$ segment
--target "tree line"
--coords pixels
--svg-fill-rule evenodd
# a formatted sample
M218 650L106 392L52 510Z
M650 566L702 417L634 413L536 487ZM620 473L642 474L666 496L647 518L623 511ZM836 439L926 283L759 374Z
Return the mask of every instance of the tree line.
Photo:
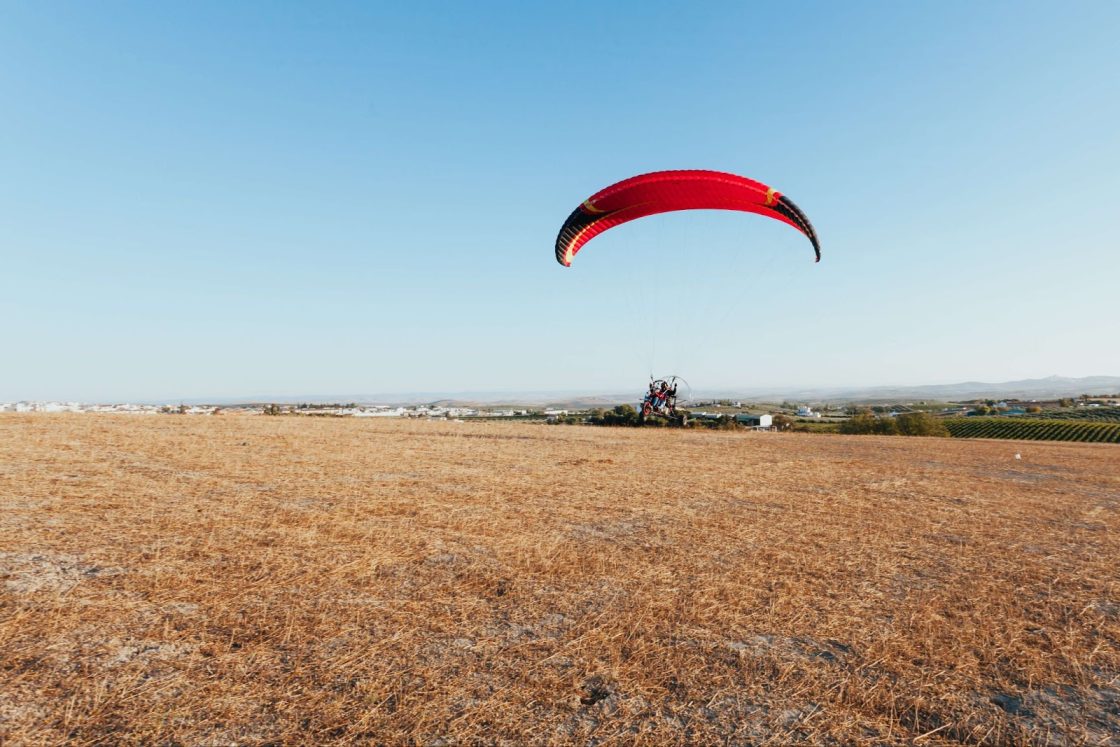
M863 411L839 424L839 433L850 434L899 435L914 436L935 436L948 437L950 433L942 421L927 412L914 412L900 414L894 417L880 417L869 411Z

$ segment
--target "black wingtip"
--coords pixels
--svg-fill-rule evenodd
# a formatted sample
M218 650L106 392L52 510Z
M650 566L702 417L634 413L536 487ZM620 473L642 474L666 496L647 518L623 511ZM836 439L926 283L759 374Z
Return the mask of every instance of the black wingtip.
M779 199L775 209L793 222L811 241L815 254L815 262L819 262L821 257L820 245L817 233L806 215L788 196L782 195Z
M558 234L555 245L555 255L558 263L565 267L571 267L571 259L567 254L568 249L571 244L582 231L604 215L599 214L589 214L578 206L563 224Z

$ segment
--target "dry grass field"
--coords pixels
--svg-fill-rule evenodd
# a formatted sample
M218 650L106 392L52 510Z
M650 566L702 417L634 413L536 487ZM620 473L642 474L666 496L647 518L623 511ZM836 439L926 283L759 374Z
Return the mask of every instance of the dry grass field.
M5 744L791 744L1120 744L1120 447L1114 445L645 430L510 424L232 416L180 417L5 415L0 420L0 737Z

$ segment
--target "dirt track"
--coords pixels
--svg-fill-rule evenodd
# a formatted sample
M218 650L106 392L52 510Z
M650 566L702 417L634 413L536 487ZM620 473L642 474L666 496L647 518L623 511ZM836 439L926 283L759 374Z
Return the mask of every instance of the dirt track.
M297 418L0 415L0 738L13 743L418 743L856 743L1119 744L1120 733L1120 445L664 431L533 425Z

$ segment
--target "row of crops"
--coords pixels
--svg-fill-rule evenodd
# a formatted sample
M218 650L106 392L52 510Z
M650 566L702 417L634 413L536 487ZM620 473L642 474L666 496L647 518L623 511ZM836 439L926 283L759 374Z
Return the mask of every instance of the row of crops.
M1034 419L1051 419L1108 422L1120 423L1120 407L1084 407L1080 408L1045 411L1025 416Z
M1120 423L1031 418L963 417L944 419L944 423L953 437L1093 442L1120 443Z

